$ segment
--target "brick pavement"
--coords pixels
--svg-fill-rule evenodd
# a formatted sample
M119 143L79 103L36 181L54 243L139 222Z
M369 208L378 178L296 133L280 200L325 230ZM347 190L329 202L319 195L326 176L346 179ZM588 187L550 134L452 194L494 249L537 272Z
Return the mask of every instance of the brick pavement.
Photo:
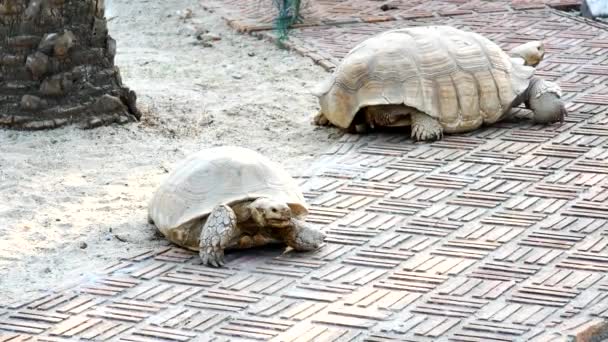
M99 272L91 281L66 290L58 290L22 303L0 306L0 341L41 340L212 341L567 341L567 336L581 334L608 318L608 96L606 92L608 73L608 31L604 25L577 18L544 6L532 8L451 16L303 27L291 32L290 46L331 69L354 44L377 32L396 27L438 22L479 31L506 48L529 39L545 39L548 53L537 73L562 84L570 113L564 125L539 126L528 123L502 123L467 134L449 136L436 143L413 143L404 135L389 133L345 136L310 169L298 176L312 209L308 221L320 225L328 234L327 244L317 252L280 254L279 248L228 254L228 268L216 269L201 266L196 255L177 248L167 248L130 258ZM448 5L473 3L471 1L445 1ZM345 5L351 1L323 1Z
M447 17L470 14L479 14L497 12L508 12L549 7L558 8L566 8L579 4L581 0L392 0L388 1L374 0L303 0L301 9L304 19L302 23L295 26L317 26L363 22L367 23L429 17ZM216 0L203 3L208 8L220 12L231 26L237 30L246 32L267 30L272 28L273 21L277 14L276 10L270 7L271 0Z

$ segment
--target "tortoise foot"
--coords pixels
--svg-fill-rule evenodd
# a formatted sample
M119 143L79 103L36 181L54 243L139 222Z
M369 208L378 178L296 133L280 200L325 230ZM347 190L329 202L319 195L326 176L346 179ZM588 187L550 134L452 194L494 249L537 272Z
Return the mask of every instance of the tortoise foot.
M443 129L439 122L435 119L428 115L421 113L412 114L411 138L417 141L431 141L440 140L443 136Z
M313 116L312 121L313 124L319 126L329 126L330 122L329 121L324 115L323 113L319 111L316 115Z

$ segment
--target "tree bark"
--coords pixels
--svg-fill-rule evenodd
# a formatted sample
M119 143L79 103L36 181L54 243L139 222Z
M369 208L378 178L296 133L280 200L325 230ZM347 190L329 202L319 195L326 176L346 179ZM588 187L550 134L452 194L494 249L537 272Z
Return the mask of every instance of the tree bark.
M112 123L124 123L138 120L142 116L136 106L136 94L122 84L119 70L114 64L117 43L108 35L103 0L0 0L0 125L21 129L41 129L52 128L74 123L80 124L85 129Z

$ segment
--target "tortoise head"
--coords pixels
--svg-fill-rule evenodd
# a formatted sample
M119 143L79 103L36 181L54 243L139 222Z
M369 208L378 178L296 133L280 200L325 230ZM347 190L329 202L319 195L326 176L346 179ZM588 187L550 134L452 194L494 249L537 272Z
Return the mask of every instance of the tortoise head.
M544 43L541 41L533 41L517 46L509 51L512 57L518 57L523 59L525 63L524 64L528 66L536 67L540 62L543 58L545 53L544 47Z
M249 206L252 217L258 226L263 227L285 228L291 224L292 213L290 207L285 202L279 201L264 197L254 200Z

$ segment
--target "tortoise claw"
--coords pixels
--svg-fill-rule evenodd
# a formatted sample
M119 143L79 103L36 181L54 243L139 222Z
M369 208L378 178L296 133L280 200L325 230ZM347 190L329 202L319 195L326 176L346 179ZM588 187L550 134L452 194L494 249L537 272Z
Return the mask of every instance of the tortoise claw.
M209 260L209 255L206 253L201 253L200 256L201 260L203 265L207 265Z
M200 257L203 265L210 265L216 267L221 267L225 265L225 262L223 250L218 248L217 249L207 248L206 252L201 249L200 253Z

